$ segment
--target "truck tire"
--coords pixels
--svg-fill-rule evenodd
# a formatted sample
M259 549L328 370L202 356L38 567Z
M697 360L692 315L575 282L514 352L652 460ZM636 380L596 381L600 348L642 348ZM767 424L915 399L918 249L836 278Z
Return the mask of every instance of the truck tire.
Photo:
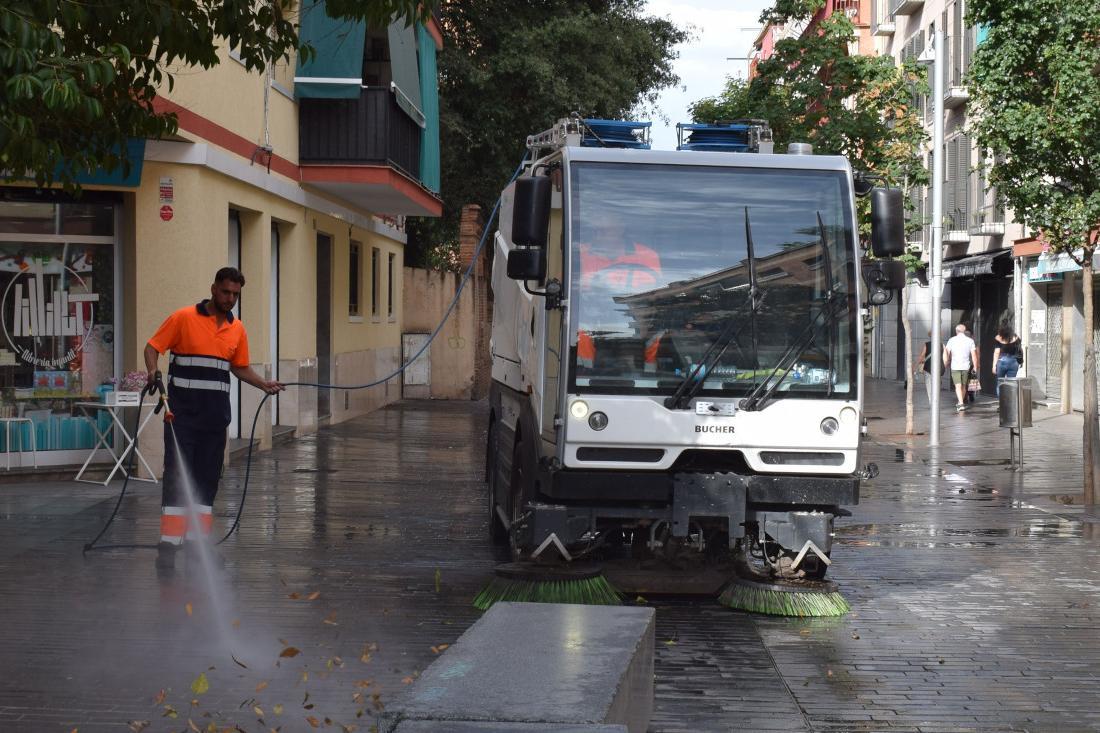
M499 484L498 471L499 456L498 437L499 430L497 421L493 420L490 424L487 442L486 467L486 475L488 502L489 537L492 545L503 546L508 544L508 532L502 523L496 511Z
M511 477L509 489L509 516L513 525L518 522L523 513L523 506L533 498L533 492L530 486L531 477L530 472L532 467L525 465L525 449L522 436L517 436L512 455ZM515 547L515 537L513 531L508 531L513 544L512 551L514 559L518 559L521 555L524 548Z

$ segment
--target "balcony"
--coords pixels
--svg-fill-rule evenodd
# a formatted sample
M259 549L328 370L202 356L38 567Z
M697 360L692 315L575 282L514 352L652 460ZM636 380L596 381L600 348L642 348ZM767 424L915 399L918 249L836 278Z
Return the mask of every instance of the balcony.
M335 99L309 98L299 100L299 157L303 182L322 192L382 215L439 216L442 210L441 201L419 182L421 129L398 104L393 91L384 87L363 87L357 99Z
M922 8L924 4L924 0L890 0L890 14L900 16L907 16L919 12Z
M874 26L873 35L879 37L889 37L893 36L896 30L896 24L892 19L887 21L879 22Z
M1005 233L1004 210L999 206L990 204L972 213L969 229L969 234L976 236L1001 236Z
M969 98L967 87L960 85L951 85L945 87L944 96L944 104L945 108L950 109L958 107L966 103Z

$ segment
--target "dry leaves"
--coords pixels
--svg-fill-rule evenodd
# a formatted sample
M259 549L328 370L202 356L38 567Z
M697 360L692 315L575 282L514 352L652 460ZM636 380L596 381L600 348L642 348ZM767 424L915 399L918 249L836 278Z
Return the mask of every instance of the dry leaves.
M300 654L300 650L292 646L288 646L283 649L279 656L281 658L291 658L296 656Z
M332 626L338 625L335 620L336 616L336 612L332 610L323 620L323 624L334 625Z
M435 646L429 647L433 654L438 654L447 649L451 645L447 644L441 644Z
M312 716L307 716L306 721L314 728L320 728L320 721L316 717Z
M128 723L129 730L133 733L140 733L151 724L149 720L135 720ZM73 729L73 733L76 733L77 729Z
M255 691L258 693L267 687L269 683L268 681L262 681L256 685Z
M193 612L193 608L192 604L189 602L185 604L185 609L186 613L189 617L192 616Z

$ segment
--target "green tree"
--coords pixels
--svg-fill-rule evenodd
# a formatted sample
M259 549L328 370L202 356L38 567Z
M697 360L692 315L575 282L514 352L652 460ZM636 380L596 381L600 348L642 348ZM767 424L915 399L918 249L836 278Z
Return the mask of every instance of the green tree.
M234 47L249 70L261 70L272 62L286 57L298 47L298 6L314 10L313 0L295 3L291 0L125 0L5 0L0 9L0 169L8 181L30 176L41 186L57 182L77 191L76 177L87 170L126 168L125 145L127 138L158 138L176 132L177 124L174 114L156 114L152 105L158 86L174 81L169 67L213 67L219 62L218 47ZM396 15L410 19L420 12L416 0L327 0L326 10L333 17L356 17L383 24ZM313 50L307 46L299 52L307 55Z
M439 8L445 39L439 60L443 218L412 220L406 258L417 265L445 263L447 251L456 247L461 206L479 203L487 213L523 155L527 135L546 129L575 110L585 116L620 118L638 108L652 105L659 90L678 81L671 68L675 46L688 38L686 33L667 20L644 15L644 0L562 0L558 2L513 2L506 0L485 0L478 2L444 1Z
M988 35L975 51L970 75L971 104L977 113L970 118L979 144L997 154L989 179L1014 212L1016 219L1039 233L1054 253L1068 253L1080 266L1084 305L1084 356L1083 487L1085 504L1095 504L1100 477L1100 428L1098 424L1096 359L1091 330L1094 322L1093 259L1100 234L1100 1L1030 0L1008 3L995 0L970 0L968 21L988 28Z
M914 103L928 88L923 69L911 61L898 68L892 57L849 55L849 46L857 40L855 27L843 12L814 20L824 0L781 0L761 15L761 22L780 25L793 22L807 26L802 35L777 41L772 57L757 64L756 75L749 81L729 79L721 96L699 100L691 108L695 122L710 122L748 118L765 118L772 128L776 150L783 151L789 142L811 142L816 153L845 155L855 170L880 176L886 185L901 186L907 193L929 181L919 150L926 137ZM906 364L912 364L907 288L901 292ZM913 379L909 378L906 399L907 433L913 433ZM860 201L860 232L866 242L870 231L867 202ZM916 257L908 256L905 264L912 271L920 264ZM917 230L924 223L912 216L908 228ZM910 211L912 200L906 197Z

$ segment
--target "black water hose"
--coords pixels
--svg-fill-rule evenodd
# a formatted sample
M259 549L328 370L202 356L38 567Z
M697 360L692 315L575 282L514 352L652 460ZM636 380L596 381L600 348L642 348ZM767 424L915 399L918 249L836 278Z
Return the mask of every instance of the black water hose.
M119 549L156 549L157 544L120 544L96 546L97 542L101 539L113 522L120 508L126 493L130 476L133 470L134 457L138 449L138 433L141 423L141 411L145 396L159 391L161 395L153 413L158 413L165 404L165 392L160 372L156 372L156 378L152 384L148 384L141 390L138 404L133 432L134 439L130 449L128 465L124 468L124 479L119 496L109 518L94 539L84 545L81 554L96 550Z
M499 196L488 218L478 244L474 251L470 264L462 276L453 298L439 323L422 346L404 363L388 375L374 381L359 385L337 385L302 382L287 382L283 386L310 387L320 389L355 391L383 384L401 374L427 350L448 320L458 303L463 290L472 274L484 246L493 221L498 213L501 201ZM140 422L141 408L139 404L135 434L134 445L130 455L130 464L115 508L95 539L85 545L83 551L114 549L156 549L157 544L95 545L113 522L124 498L137 446L136 429ZM255 410L250 433L245 475L240 501L232 525L226 533L216 544L223 544L239 526L245 503L250 476L257 423L262 407L271 394L266 392ZM526 159L525 155L505 186L510 185L522 172ZM161 384L162 396L154 411L158 412L165 403L165 393ZM142 392L143 396L156 388L148 386Z

